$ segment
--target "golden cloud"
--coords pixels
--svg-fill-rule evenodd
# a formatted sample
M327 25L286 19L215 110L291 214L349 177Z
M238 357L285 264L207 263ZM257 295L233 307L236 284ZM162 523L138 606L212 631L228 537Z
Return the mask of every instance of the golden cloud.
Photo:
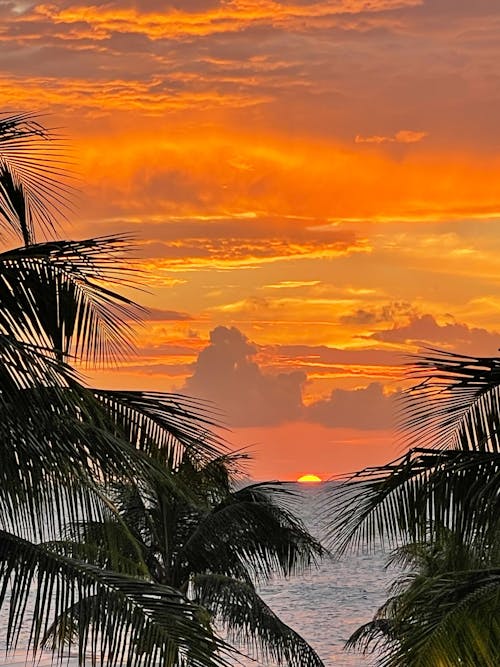
M369 252L370 248L364 240L341 240L334 242L328 240L296 241L269 237L257 243L254 239L234 238L227 238L216 241L210 238L188 239L163 245L163 256L137 263L138 268L158 279L165 270L169 273L178 271L185 272L208 268L219 270L227 270L237 268L251 268L277 262L305 259L321 259L341 257L356 252ZM142 251L147 253L147 247Z
M381 144L390 143L400 143L407 144L416 143L421 141L430 134L424 131L404 130L400 130L391 136L375 135L368 136L356 135L355 139L355 143Z
M218 33L238 32L260 24L266 24L289 29L304 29L304 21L309 22L335 16L369 13L379 13L398 8L416 6L421 4L420 0L378 0L377 4L370 0L329 0L307 4L282 3L272 0L230 0L215 7L200 11L184 11L177 9L171 9L161 13L149 12L142 12L134 8L83 6L76 5L62 9L53 4L38 5L32 14L26 14L21 20L28 22L44 19L56 25L77 26L76 32L81 31L86 38L90 27L93 40L104 40L114 33L123 33L146 34L151 40L166 39L179 39L196 36L205 36Z
M282 235L300 241L296 251L287 243L286 256L309 254L315 248L305 248L312 236L328 245L328 237L355 231L360 237L358 246L370 231L367 222L389 224L469 219L486 220L496 216L500 210L500 160L495 156L471 159L468 155L442 153L408 156L403 162L375 150L368 153L351 150L339 143L296 137L293 144L280 135L262 131L258 136L237 131L228 123L225 128L190 127L187 131L172 123L168 126L159 121L150 134L146 131L114 132L108 136L82 137L77 146L82 172L87 186L89 225L93 217L104 218L113 213L119 221L121 211L127 220L138 219L142 229L149 219L156 219L158 232L174 228L163 223L174 220L190 228L188 238L205 238L207 234L231 236L230 226L239 238L253 238L261 243L260 252L272 254L275 250L263 248L262 239L277 239L270 244L276 248ZM234 260L254 255L236 244ZM207 222L201 235L192 231L191 221ZM216 224L217 219L228 221L224 231ZM157 238L155 230L149 225L150 238ZM223 252L212 246L216 254Z
M242 108L261 104L270 101L269 95L231 92L224 93L213 90L198 91L194 90L181 91L172 89L164 78L157 77L144 81L119 79L97 80L45 77L12 77L0 76L0 105L6 108L10 107L14 98L18 107L27 108L38 108L41 99L45 105L50 106L54 110L78 108L79 112L91 110L97 110L104 114L118 111L139 112L154 116L162 116L166 112L192 110L200 112L219 107L228 108Z

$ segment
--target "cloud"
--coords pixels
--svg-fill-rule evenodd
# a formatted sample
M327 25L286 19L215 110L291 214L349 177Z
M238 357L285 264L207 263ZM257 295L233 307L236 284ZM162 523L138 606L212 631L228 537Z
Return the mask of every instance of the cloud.
M361 325L365 325L372 324L377 321L377 315L372 311L360 308L352 312L339 318L340 321L345 324Z
M398 353L385 349L354 349L350 348L344 349L326 346L294 345L274 345L268 349L277 363L281 359L295 361L304 365L308 363L320 363L326 365L338 365L364 367L374 366L379 367L395 367L401 364L402 358Z
M163 378L166 374L170 379L177 378L182 378L192 370L192 364L178 364L171 362L173 363L157 364L153 363L147 364L128 364L126 367L126 373L136 373L142 376L152 376L157 375Z
M369 249L364 241L356 239L350 232L338 233L337 238L298 238L295 243L288 239L269 236L264 244L261 240L239 238L236 228L232 238L182 238L171 244L165 243L161 249L161 258L154 260L148 258L148 264L154 263L156 268L166 267L173 270L177 268L183 271L198 268L240 268L256 266L287 260L323 258L328 257L332 258L344 256L354 252L367 252ZM142 251L147 254L147 245Z
M388 395L384 393L383 386L379 383L373 382L366 387L353 390L334 389L328 399L315 402L306 408L305 415L306 420L326 426L338 428L353 427L362 430L375 430L390 429L395 425L396 399L399 393Z
M38 76L27 79L21 76L0 76L0 100L15 93L18 105L36 107L36 100L43 99L45 105L55 108L66 108L69 102L73 107L78 107L81 113L90 113L97 110L101 113L126 112L133 112L156 116L160 116L167 112L180 112L188 110L204 111L219 107L240 109L269 102L269 97L255 92L233 92L203 88L198 90L193 86L189 89L180 89L172 84L168 77L141 77L137 79L112 78L98 80L66 77L58 80L52 76ZM65 50L59 50L59 57L64 58ZM92 67L92 60L88 65Z
M400 143L413 143L420 142L424 138L428 136L428 132L420 131L404 130L400 130L395 134L393 138L395 142Z
M72 3L65 7L65 3L36 5L31 12L27 11L23 17L28 33L32 21L39 23L45 21L52 25L55 33L61 32L61 27L71 30L73 35L83 38L93 34L98 40L105 40L115 33L134 34L145 34L153 41L164 39L180 40L192 37L203 37L225 33L240 32L256 26L272 26L279 29L296 30L303 29L304 23L309 27L323 27L325 19L341 20L356 14L370 14L418 4L419 0L378 0L377 4L369 0L332 0L298 3L269 0L254 2L243 0L232 0L219 3L194 3L185 10L148 3L149 7L138 8L125 6L117 2L100 6Z
M355 136L355 143L383 144L388 143L398 143L407 144L416 143L422 141L429 133L423 131L401 130L390 136L377 135L365 136L359 134Z
M373 333L369 337L375 340L390 343L400 343L424 346L440 346L460 352L474 354L493 354L498 351L500 344L500 333L476 327L470 327L466 324L453 322L440 325L432 314L413 316L407 324L400 326L395 325L390 329L383 330Z
M376 323L385 322L393 322L399 320L403 317L408 317L416 314L415 308L411 303L403 301L395 301L376 308L360 308L339 317L339 321L345 324L352 325L359 325L364 326Z
M183 390L193 395L209 399L228 415L231 426L267 425L276 424L299 419L302 409L302 387L306 379L305 374L299 371L274 375L264 374L252 358L257 350L238 329L219 326L210 333L210 345L201 351L194 366L194 373L186 382Z
M149 240L140 242L136 255L144 259L144 272L157 275L163 269L184 271L209 266L213 268L234 268L260 266L278 261L305 259L342 257L354 253L367 253L370 249L366 241L351 230L342 228L329 232L307 229L302 222L268 216L260 218L234 215L225 219L218 216L208 220L165 218L159 224L129 218L128 227L132 226ZM282 281L268 286L274 290L316 286L320 281ZM127 223L127 219L108 222L107 229L111 232L123 228ZM191 191L194 199L197 188L194 183ZM148 192L150 186L146 184L143 192ZM180 199L182 194L177 192L175 196ZM159 184L153 188L160 189Z
M188 321L194 319L188 313L170 310L166 310L154 308L149 308L144 319L150 321L156 321L154 322L163 321Z
M284 280L277 283L269 284L264 286L265 288L270 289L296 289L306 287L313 287L319 285L321 281L315 280L301 280Z
M334 389L328 399L314 402L306 407L303 401L303 389L307 378L305 373L300 371L274 373L264 373L254 359L258 349L237 329L220 326L211 332L209 345L200 352L192 375L187 379L182 391L198 397L209 399L227 415L230 425L235 427L266 426L303 421L331 427L348 427L369 430L385 429L391 427L394 407L393 397L385 395L381 383L375 382L362 389L348 390Z
M492 149L499 109L494 67L498 54L498 13L494 0L469 2L406 0L227 0L189 0L163 3L158 0L98 2L82 0L62 0L56 3L0 3L2 18L0 44L4 90L0 100L10 109L11 99L27 108L49 107L67 115L63 127L80 126L82 114L88 118L111 116L114 124L120 114L162 118L191 111L203 124L207 111L226 122L231 113L238 115L239 125L253 126L257 135L266 126L280 129L323 139L334 136L350 143L361 127L360 140L412 142L423 132L408 128L392 134L393 118L404 124L403 128L424 127L436 142ZM189 118L190 128L198 123Z

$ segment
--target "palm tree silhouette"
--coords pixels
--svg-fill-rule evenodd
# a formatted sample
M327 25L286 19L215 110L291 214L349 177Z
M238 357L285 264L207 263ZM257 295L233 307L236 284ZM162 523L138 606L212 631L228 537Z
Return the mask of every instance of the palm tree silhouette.
M167 486L160 480L154 485L140 487L117 483L107 492L119 512L110 525L96 522L85 528L87 541L61 542L58 546L60 552L82 555L92 553L102 567L132 572L143 564L151 580L178 590L199 605L198 617L209 629L221 628L237 647L253 650L262 659L293 667L321 667L323 663L308 643L282 621L259 596L256 585L277 576L288 576L314 564L325 554L324 549L307 531L289 509L294 495L286 486L276 483L253 484L236 489L232 476L239 470L240 455L230 454L213 458L206 462L194 461L188 451L174 473L175 484ZM65 611L43 637L45 643L66 641L79 633L77 618L86 616L96 603L95 597L78 600L71 609L70 619ZM111 526L118 547L112 552L107 545ZM187 664L191 665L189 648L184 655ZM140 550L140 560L137 556L137 545Z
M98 602L86 619L79 618L81 631L77 645L80 662L88 651L92 659L111 665L165 663L182 648L189 649L193 666L221 665L221 644L197 617L197 608L178 591L145 578L101 569L89 560L72 558L50 547L70 522L84 524L91 519L104 521L116 512L99 485L121 479L132 486L160 480L172 483L171 473L150 455L161 450L170 461L178 460L187 449L201 458L220 452L223 444L211 431L212 421L205 408L195 400L159 393L92 390L83 384L69 362L77 359L102 364L115 359L130 342L132 323L140 318L142 308L113 290L116 285L130 282L134 272L124 264L122 255L130 243L126 237L104 237L77 241L55 240L37 242L37 233L54 234L57 216L65 211L71 194L64 182L64 165L57 137L43 128L32 114L0 118L0 228L5 242L16 236L23 246L0 253L0 434L2 450L0 472L0 604L8 607L7 645L15 648L23 622L30 628L29 645L36 648L48 627L76 598L93 595ZM28 600L34 611L32 621L26 611Z
M0 606L8 606L7 647L15 647L23 624L29 624L29 646L50 645L60 660L68 643L78 651L79 661L113 665L214 667L225 664L230 646L214 632L213 618L223 622L231 635L259 643L265 655L295 667L321 667L321 661L305 641L278 619L257 594L255 583L275 572L286 576L318 558L324 550L277 501L281 490L260 486L235 491L229 486L233 461L216 431L212 411L196 399L164 393L91 389L84 384L70 363L76 361L102 365L116 360L131 345L133 324L141 319L142 308L114 288L134 285L135 271L123 260L131 240L121 235L80 240L37 240L37 233L54 236L57 216L64 214L71 199L57 137L42 127L35 116L23 114L0 119L0 231L23 242L21 247L0 253L0 433L2 452L0 471Z
M402 665L495 667L500 661L500 358L473 357L432 350L418 359L410 374L419 380L406 394L402 422L406 441L411 445L408 454L384 466L362 470L343 485L334 502L336 515L332 523L331 537L340 552L361 543L372 544L380 540L397 547L393 559L411 571L399 577L391 597L380 609L373 622L362 627L350 639L350 645L366 651L375 649L381 652L379 664L388 667Z

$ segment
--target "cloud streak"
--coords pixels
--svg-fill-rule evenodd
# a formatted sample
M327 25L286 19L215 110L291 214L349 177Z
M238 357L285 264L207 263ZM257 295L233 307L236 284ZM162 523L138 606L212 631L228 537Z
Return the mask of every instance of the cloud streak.
M72 34L85 39L91 35L96 40L105 40L115 33L145 34L152 40L203 37L214 34L238 32L257 25L270 25L276 28L291 30L303 30L305 20L307 28L312 28L317 24L323 28L325 19L383 12L405 7L418 6L420 0L380 0L376 3L366 0L349 0L299 3L279 2L271 0L229 0L225 2L208 3L205 9L188 11L171 8L161 12L143 11L115 3L111 6L99 6L73 4L68 7L59 7L53 4L38 5L30 12L26 12L19 20L29 29L30 24L45 20L54 25L56 33L61 26L66 29L74 27Z
M470 327L463 323L451 322L439 324L433 315L425 314L412 317L407 324L393 326L392 328L375 332L370 337L375 340L387 343L400 343L421 346L437 346L460 351L466 354L496 354L500 345L500 333L477 327Z
M356 135L355 139L355 143L359 144L363 143L372 144L382 144L393 143L410 144L417 143L423 140L429 133L424 131L404 130L399 130L394 135L388 136L374 135L368 136Z

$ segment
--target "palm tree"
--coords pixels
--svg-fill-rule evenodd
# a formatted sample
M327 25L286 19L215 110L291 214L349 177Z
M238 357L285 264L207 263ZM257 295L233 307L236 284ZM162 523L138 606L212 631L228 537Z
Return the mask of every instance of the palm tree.
M331 534L339 551L380 540L398 548L399 563L414 569L396 583L394 594L380 609L373 622L358 630L349 641L352 646L381 650L380 665L403 665L492 667L500 663L500 432L500 358L478 358L434 351L416 361L412 374L419 380L407 393L403 412L405 433L410 449L406 455L384 466L362 470L343 485L334 504L336 513Z
M476 548L464 545L458 534L450 532L447 539L442 533L440 542L409 543L395 551L389 562L409 571L400 575L393 584L390 597L378 610L373 620L357 629L347 642L347 647L367 653L376 650L379 654L378 664L385 667L424 665L450 667L458 665L493 667L498 664L498 646L500 639L500 618L498 612L498 588L500 584L500 553L484 553Z
M15 648L23 622L30 623L25 612L29 599L33 606L29 645L35 648L51 623L80 598L93 597L97 602L85 619L79 616L78 654L82 662L88 650L92 658L111 665L132 664L142 665L169 664L180 648L189 652L193 666L223 665L220 649L225 647L199 618L199 609L177 590L140 576L104 570L91 562L59 553L47 543L58 538L68 522L110 521L118 512L102 490L102 484L125 482L132 488L145 484L175 484L170 470L156 461L157 452L174 464L188 450L201 460L220 452L224 444L211 432L212 420L204 407L195 401L169 394L94 390L84 386L68 362L76 358L102 364L114 359L130 342L131 324L140 318L141 308L114 290L114 284L131 282L134 273L120 262L129 240L121 236L71 241L56 240L37 242L37 232L54 233L56 216L65 209L70 196L69 188L60 185L64 170L58 142L29 114L0 118L0 230L6 243L14 234L24 245L0 253L0 509L0 606L8 606L7 645ZM107 535L110 549L114 535Z
M224 455L202 462L193 460L192 453L187 451L174 474L177 483L168 487L161 483L141 488L125 484L114 485L109 494L118 510L118 516L112 519L117 548L111 553L107 545L110 526L96 521L77 542L65 541L53 546L61 553L74 555L74 550L82 558L88 555L102 567L127 571L144 564L151 580L189 595L203 610L207 628L224 630L227 637L239 646L256 651L260 658L291 667L322 667L323 663L306 641L279 619L258 594L256 585L277 576L288 576L313 564L325 553L323 547L309 534L289 509L292 492L278 483L259 483L236 489L233 480L234 473L239 471L240 455ZM85 616L95 603L92 597L77 602L71 610L70 619L65 611L43 637L45 642L64 642L80 632L75 615ZM187 665L191 665L189 650L184 657ZM194 494L186 495L187 488L195 490ZM141 551L137 559L137 545Z

